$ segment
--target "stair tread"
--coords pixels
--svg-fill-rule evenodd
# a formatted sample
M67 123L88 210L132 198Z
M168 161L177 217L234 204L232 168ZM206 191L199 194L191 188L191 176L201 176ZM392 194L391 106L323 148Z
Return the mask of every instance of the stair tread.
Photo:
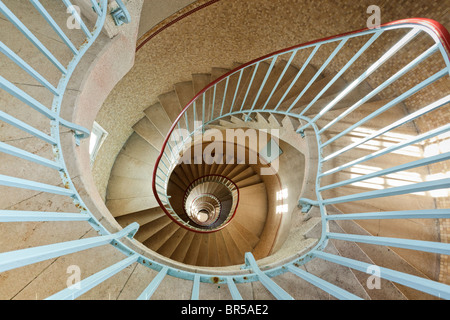
M212 94L212 90L209 90L204 93L204 100L203 97L197 100L197 104L199 113L199 120L205 121L210 119L210 101ZM193 90L196 95L211 83L211 74L207 73L203 74L193 74L192 77L193 86ZM202 113L204 109L204 114Z
M297 97L293 97L282 103L281 108L286 110L290 105L297 113L307 107L311 103L313 99L317 99L318 95L329 82L334 78L335 74L331 74L320 80L316 80L300 99L292 106ZM331 85L305 113L307 115L318 113L326 105L335 99L339 95L341 94L344 89L348 87L348 85L341 77ZM338 109L353 105L353 104L366 96L372 90L370 86L364 83L361 84L361 85L355 88L342 98L332 109Z
M249 203L247 204L240 202L235 215L233 219L250 230L254 234L259 237L262 233L266 222L267 212L267 206L264 202L256 204L254 203Z
M200 246L199 249L197 258L196 265L203 266L207 266L208 264L209 241L209 234L201 234Z
M215 267L219 266L219 253L217 243L217 233L213 232L215 233L210 233L208 237L208 258L207 265L210 267Z
M165 216L165 213L163 209L159 207L151 209L132 213L122 216L116 218L117 222L123 227L125 227L130 224L134 222L136 222L141 226L151 222L161 217Z
M221 114L227 114L232 110L236 111L240 108L239 97L242 93L243 88L247 79L248 71L244 69L241 76L241 71L237 72L232 75L226 80L224 80L217 84L216 89L216 96L214 110L214 117L217 117ZM236 86L239 84L239 87Z
M345 243L337 241L332 240L335 247L338 251L339 255L360 261L367 263L371 265L376 265L370 258L356 243L350 242ZM372 300L386 299L391 300L401 300L406 298L397 287L389 281L382 280L383 291L377 290L366 290L367 294L369 295ZM330 232L340 232L345 233L345 231L340 227L338 223L332 222L330 225ZM367 281L367 277L364 275L358 273L354 273L356 278L364 285Z
M144 176L151 177L151 173L153 170L153 165L131 157L126 154L121 152L117 157L114 163L113 167L111 171L111 175L114 176L124 177L138 179ZM150 173L147 175L145 174Z
M133 126L133 130L149 143L157 150L161 150L164 142L164 138L158 130L153 124L147 117L144 117Z
M142 179L131 178L118 176L111 176L108 184L107 193L107 200L115 200L132 198L147 197L153 195L152 188L152 181L151 177L143 175Z
M182 109L191 101L194 96L194 89L192 81L183 81L185 82L176 83L174 86L175 91L178 97L179 102L182 108Z
M241 224L236 220L234 220L231 222L241 234L242 236L246 238L251 247L254 248L258 243L260 238L251 231L246 227Z
M364 299L370 299L362 284L358 280L351 269L347 267L339 265L326 261L313 259L305 265L308 272L324 280L360 297ZM331 242L325 249L324 251L331 254L337 255L339 252ZM333 272L329 271L333 270Z
M390 196L364 200L364 203L359 203L355 201L336 204L334 206L344 212L367 212L368 210L373 211L395 211L410 210L431 209L435 207L433 198L425 196L413 194L403 194L405 195ZM364 187L360 186L347 186L321 192L325 198L329 199L342 196L353 195L360 193L379 190L376 188Z
M245 164L240 164L242 165L237 165L233 167L233 169L226 174L227 177L235 182L234 179L242 173L244 172L248 172L248 170L250 170L252 171L251 167Z
M249 79L248 85L245 86L245 93L243 89L238 100L239 104L243 110L247 110L251 109L254 104L256 108L255 98L260 90L260 87L265 77L270 66L270 64L262 60L258 65L253 66L251 75ZM250 83L251 79L253 81Z
M172 221L170 218L165 215L150 222L146 224L141 226L135 236L135 239L143 243L148 239L166 226L170 224Z
M193 265L196 264L199 252L200 246L202 239L202 234L196 232L189 247L184 259L184 263Z
M420 159L422 155L421 148L420 146L409 146L409 147L396 151L390 154L377 157L362 162L356 166L361 168L365 168L371 170L377 170L389 168L395 165L403 164L409 162ZM375 140L370 143L360 145L352 149L347 151L332 159L325 162L322 171L327 172L333 168L337 168L353 161L370 155L379 150L385 149L385 146L378 146L384 142L381 140ZM342 142L338 144L333 144L333 146L326 149L324 149L323 156L325 157L334 153L349 145L349 143ZM388 158L393 155L395 155L395 162ZM393 143L385 143L387 147ZM354 170L350 168L345 169L348 171Z
M228 225L227 228L225 228L220 231L222 234L224 238L227 249L227 250L231 263L235 265L244 263L244 254L245 254L238 245L230 232L230 229Z
M145 240L144 239L143 244L152 250L159 252L159 250L176 232L176 231L180 229L180 226L175 223L171 220L169 218L170 222L169 223Z
M175 91L174 90L169 92L168 92L157 97L160 103L164 109L167 115L172 123L176 120L179 114L181 113L182 109L179 102L178 97Z
M378 265L405 273L422 277L426 277L409 263L392 250L387 250L387 248L383 246L378 246L368 245L361 243L355 244L351 242L348 244L357 246L372 263L374 265ZM354 221L339 221L338 225L340 229L349 234L358 234L371 235ZM403 295L405 295L407 299L415 300L428 299L428 295L408 287L395 285L396 288L401 291ZM342 246L337 241L333 241L334 244L340 248L340 252L344 253ZM334 222L331 227L335 226Z
M195 94L197 94L203 89L211 83L211 74L209 73L200 73L198 74L192 74L193 89Z
M189 231L181 227L177 229L177 231L172 235L171 235L169 239L165 241L165 243L159 248L157 252L167 257L171 257L172 255L180 244L184 237L188 232Z
M187 177L183 169L179 166L178 166L173 170L172 175L176 175L176 177L183 183L183 187L184 185L186 190L189 185L190 185L192 181Z
M277 88L283 87L285 83L294 78L298 72L297 68L291 65L285 70L286 64L287 66L287 61L283 60L282 61L276 62L267 80L259 98L256 105L256 109L261 109L266 103L269 96L272 92L275 87L274 94L276 91L275 85L278 83ZM283 78L280 79L280 75L284 72Z
M227 226L227 230L231 236L232 236L233 240L239 249L239 251L243 257L246 252L251 252L253 249L246 238L243 237L239 231L234 225L230 224Z
M191 166L184 163L181 163L180 166L184 173L184 174L190 183L192 183L195 179L193 174L192 173Z
M223 75L232 70L230 69L217 67L213 67L211 70L211 81L214 81Z
M252 168L250 167L247 168L241 172L230 178L231 179L236 183L240 181L248 178L254 175L256 175Z
M254 176L250 176L250 177L237 182L236 184L239 188L243 188L249 186L260 183L261 181L261 177L260 179L259 175L252 175Z
M380 100L364 104L354 111L350 113L340 121L334 124L324 132L325 136L328 131L335 132L341 132L348 128L368 115L376 111L390 101L387 100ZM364 123L361 127L373 132L388 126L397 120L408 115L407 114L402 107L396 106L382 113L371 120ZM417 135L417 130L412 122L410 122L391 130L389 134L408 135ZM342 113L342 110L331 110L324 114L317 122L320 128L324 127L329 121L334 119Z
M221 252L218 256L218 262L220 266L227 266L232 264L228 251L228 250L223 233L223 232L220 231L216 233L217 235L217 242L218 252Z
M156 161L159 155L159 151L153 147L145 140L140 136L137 133L133 132L129 138L120 152L130 157L143 162L153 165Z
M170 258L180 262L183 262L185 258L191 244L196 233L192 232L187 232L180 243L170 257Z
M176 83L174 86L177 97L182 110L185 108L194 97L194 89L192 81L183 81L185 82ZM199 114L200 114L198 109L194 114L194 107L197 108L197 106L193 104L185 111L185 117L187 117L188 123L188 127L189 131L194 130L195 122L200 120ZM195 119L193 118L195 114Z
M155 104L146 109L144 112L146 116L152 123L157 129L164 138L168 133L172 125L172 122L166 112L162 105L159 102Z
M141 197L125 199L111 199L106 201L106 205L113 216L116 217L120 216L139 211L141 211L157 207L160 207L154 196L150 196L148 197Z
M310 65L307 65L302 73L293 86L288 92L288 90L296 76L289 81L288 81L282 86L278 88L270 100L268 104L269 109L275 108L278 104L283 96L285 97L282 102L289 100L298 96L316 73L318 71ZM323 78L323 76L319 75L316 82ZM313 87L309 89L314 89Z

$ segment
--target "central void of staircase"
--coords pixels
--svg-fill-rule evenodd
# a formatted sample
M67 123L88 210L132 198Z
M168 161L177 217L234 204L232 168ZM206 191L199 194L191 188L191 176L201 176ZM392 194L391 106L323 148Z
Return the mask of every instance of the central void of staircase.
M295 137L294 128L288 118L258 114L250 123L233 116L229 121L221 120L205 129L199 141L194 139L179 157L179 162L173 169L168 179L167 192L171 208L185 224L181 225L164 212L155 198L152 189L154 167L167 134L184 106L204 87L230 70L225 68L212 68L211 74L192 74L192 81L174 84L174 90L160 95L159 102L145 110L145 116L133 126L134 131L118 155L112 170L107 190L106 205L119 224L123 227L137 221L141 226L134 238L148 248L170 259L189 265L221 267L243 264L246 252L251 252L259 259L265 258L278 250L286 240L289 230L286 226L291 214L299 211L295 203L291 203L289 212L280 212L280 208L288 206L286 199L277 199L287 185L293 185L286 180L296 180L296 186L290 190L300 196L305 168L304 155L306 146L300 137ZM289 132L292 137L284 137L289 141L279 140L284 152L283 157L294 156L299 160L294 172L277 172L261 175L262 168L271 168L260 152L267 143L253 142L245 138L246 130L267 130L268 127L279 132ZM209 153L214 159L209 161L202 157L209 145L211 133L221 133L225 140L213 142L222 146L220 154ZM186 118L184 129L195 126L198 117L192 115ZM300 247L310 247L318 240L303 236ZM309 221L305 233L321 222L318 217ZM231 142L226 140L226 129L236 133L236 140ZM290 65L287 75L293 78L298 69ZM258 77L262 77L268 66L262 65ZM283 62L277 65L279 74L287 64ZM241 92L236 99L242 99L245 92ZM315 68L309 67L308 72L312 74ZM200 148L200 157L194 152ZM256 158L256 164L249 160ZM272 139L269 133L267 140ZM156 183L164 184L156 179Z

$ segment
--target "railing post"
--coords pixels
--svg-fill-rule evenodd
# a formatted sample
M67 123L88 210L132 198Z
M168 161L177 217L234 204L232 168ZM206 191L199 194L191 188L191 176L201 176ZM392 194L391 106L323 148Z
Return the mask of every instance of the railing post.
M248 251L245 255L246 267L251 269L258 277L260 281L270 292L275 298L282 300L293 300L293 297L291 296L285 291L280 287L263 272L260 269L257 264L253 255Z
M300 198L298 202L298 206L302 208L301 211L303 213L308 213L313 206L319 206L319 205L318 201L308 199L304 198Z
M141 294L138 298L138 300L149 300L153 294L159 286L162 281L167 274L168 270L168 266L164 266L148 286Z
M127 24L131 22L131 17L129 13L129 12L124 4L121 0L116 0L116 4L117 3L119 7L112 12L111 13L112 16L116 25L120 27L123 23Z

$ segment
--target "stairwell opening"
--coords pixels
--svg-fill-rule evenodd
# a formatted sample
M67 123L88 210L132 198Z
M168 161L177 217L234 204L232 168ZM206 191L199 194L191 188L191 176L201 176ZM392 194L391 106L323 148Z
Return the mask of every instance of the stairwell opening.
M258 260L272 256L282 248L291 231L301 233L300 238L305 238L305 233L311 229L314 224L309 224L309 229L298 228L306 222L291 218L298 210L295 200L295 195L300 196L306 168L304 155L295 147L278 138L279 131L289 131L281 126L268 135L261 120L263 135L255 135L256 139L249 138L251 130L258 133L258 129L247 127L228 128L222 119L222 124L208 126L200 138L192 139L177 155L178 159L167 179L167 192L168 204L163 208L146 209L117 216L117 221L124 227L136 219L141 219L142 226L135 238L148 248L170 259L188 265L208 267L225 267L241 265L245 259L245 252L251 252ZM155 137L146 139L132 135L123 148L124 154L118 157L119 162L115 171L121 169L130 158L140 157L145 161L142 152L146 142L150 145L156 141ZM118 181L127 190L138 188L122 183L134 181L112 178L110 191L116 189ZM286 257L298 252L299 244L289 242L290 249L284 249L281 253ZM299 241L304 248L309 247L318 240ZM227 137L227 131L232 133L232 139L221 139L217 137ZM138 183L149 183L142 180L144 176L140 175ZM279 196L291 192L292 198ZM254 126L257 118L247 122ZM291 224L294 220L295 227L291 229ZM269 150L271 145L277 150ZM315 226L319 222L313 219ZM144 132L141 125L139 132ZM164 182L155 180L159 184ZM269 259L267 263L274 262Z

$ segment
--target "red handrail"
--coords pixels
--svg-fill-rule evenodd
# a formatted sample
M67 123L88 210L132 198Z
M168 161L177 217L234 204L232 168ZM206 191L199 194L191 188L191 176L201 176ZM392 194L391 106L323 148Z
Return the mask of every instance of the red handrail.
M226 78L240 70L276 55L278 55L297 49L330 40L337 39L354 34L365 32L371 30L370 28L365 28L363 29L357 30L337 35L316 40L297 45L277 51L271 53L246 63L228 72L215 80L208 85L195 95L183 109L173 123L165 139L164 140L161 152L156 161L153 173L152 189L158 203L163 210L171 219L182 227L189 230L194 231L181 224L171 216L164 206L159 197L156 188L156 180L157 170L170 136L172 134L181 118L191 105L208 90ZM424 18L411 18L407 19L398 20L383 24L379 27L386 27L406 25L416 25L425 27L431 31L440 41L447 55L447 59L446 63L450 68L450 34L444 26L435 20Z

